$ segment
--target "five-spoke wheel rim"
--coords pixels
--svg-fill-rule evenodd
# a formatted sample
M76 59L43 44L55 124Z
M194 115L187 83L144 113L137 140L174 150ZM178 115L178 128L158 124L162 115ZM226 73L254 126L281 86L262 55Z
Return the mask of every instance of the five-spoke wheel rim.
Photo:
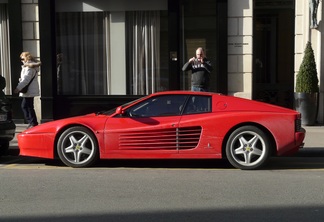
M71 163L77 165L81 165L88 162L95 154L95 144L92 138L86 133L82 131L72 131L64 136L63 140L62 138L61 149L62 153L65 159L66 160Z
M260 135L255 132L251 131L243 131L235 136L232 141L230 145L230 150L232 158L238 163L243 166L253 166L258 164L262 161L263 161L265 155L266 155L267 150L266 144L264 140Z

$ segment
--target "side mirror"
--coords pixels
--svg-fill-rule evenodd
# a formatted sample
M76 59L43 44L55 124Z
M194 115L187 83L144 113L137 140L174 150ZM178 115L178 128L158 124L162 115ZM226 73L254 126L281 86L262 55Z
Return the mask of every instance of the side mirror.
M120 115L124 114L124 110L123 110L122 106L120 106L116 108L116 112L115 113Z

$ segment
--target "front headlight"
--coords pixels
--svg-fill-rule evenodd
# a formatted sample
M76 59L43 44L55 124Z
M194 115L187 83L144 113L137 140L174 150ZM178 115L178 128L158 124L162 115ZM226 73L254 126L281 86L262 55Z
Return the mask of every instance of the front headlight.
M2 105L1 107L1 111L5 112L9 112L11 110L11 106L9 105Z

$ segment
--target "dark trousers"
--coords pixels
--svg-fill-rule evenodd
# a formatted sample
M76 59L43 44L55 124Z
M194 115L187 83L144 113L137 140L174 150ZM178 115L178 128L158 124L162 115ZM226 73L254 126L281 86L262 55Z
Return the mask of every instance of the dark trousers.
M24 114L24 116L29 125L33 125L34 126L38 125L36 114L34 108L34 97L23 97L21 105L22 110Z

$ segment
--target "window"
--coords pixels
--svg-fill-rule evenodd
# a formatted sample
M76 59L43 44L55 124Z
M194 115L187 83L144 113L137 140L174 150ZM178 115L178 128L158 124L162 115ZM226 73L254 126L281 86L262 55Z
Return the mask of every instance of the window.
M109 73L108 66L108 55L109 46L107 43L109 28L109 14L105 12L61 12L57 14L57 71L57 88L58 94L71 95L102 95L107 94L107 78Z
M129 85L129 94L136 95L143 95L165 90L169 88L168 78L168 62L167 21L167 15L165 11L130 11L132 12L127 12L126 17L127 24L126 33L127 36L128 74L130 82Z
M212 108L211 107L211 96L198 96L178 95L166 95L164 96L159 96L151 98L140 103L126 110L126 116L135 117L140 117L171 116L175 116L183 114L194 114L211 112Z
M132 107L126 111L127 115L133 117L143 117L164 116L173 116L180 115L183 107L188 97L187 95L169 95L165 96L160 96L148 99Z
M211 97L203 96L191 96L188 101L184 111L183 114L193 114L202 113L211 112Z
M138 0L132 1L120 0L118 5L115 1L94 0L86 2L79 0L70 1L62 0L56 0L56 22L57 68L57 93L64 95L144 95L159 91L167 90L169 86L168 59L168 24L167 1L163 0L152 1L148 0Z

